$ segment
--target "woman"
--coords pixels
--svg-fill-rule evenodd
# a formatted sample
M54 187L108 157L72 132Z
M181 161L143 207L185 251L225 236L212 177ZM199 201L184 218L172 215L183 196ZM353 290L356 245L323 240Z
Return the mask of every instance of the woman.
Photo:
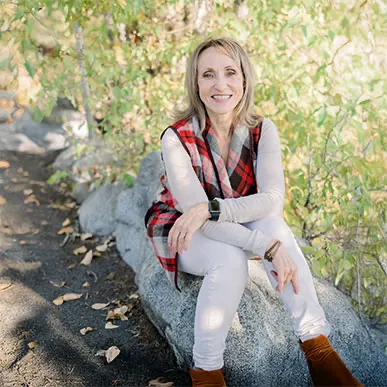
M330 326L318 301L309 267L290 230L282 218L284 191L284 181L278 132L273 122L254 114L254 72L246 53L238 43L228 38L206 40L196 48L189 61L186 76L189 105L176 122L162 133L162 154L165 170L156 199L146 214L145 221L154 250L169 278L178 290L177 277L178 270L204 277L197 301L195 320L193 358L194 366L190 370L193 386L225 386L222 370L225 341L243 292L248 274L247 258L261 257L270 280L292 316L296 334L306 357L313 382L317 386L360 386L328 341Z

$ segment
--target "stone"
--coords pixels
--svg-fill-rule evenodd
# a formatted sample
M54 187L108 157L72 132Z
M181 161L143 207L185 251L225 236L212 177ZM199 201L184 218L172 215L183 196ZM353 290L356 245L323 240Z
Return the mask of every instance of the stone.
M196 300L203 278L184 273L179 273L180 293L170 284L153 251L144 224L144 216L160 183L159 179L162 169L159 152L153 152L145 157L140 167L134 188L121 192L118 200L116 237L118 249L123 258L136 272L136 280L144 309L152 322L169 343L175 354L179 366L187 370L192 364L193 332ZM224 357L225 362L224 373L229 386L309 386L311 382L305 360L293 331L291 320L282 302L272 289L261 262L249 261L249 280L227 339ZM346 296L323 279L313 278L321 304L332 327L330 338L332 344L356 377L365 385L384 386L387 379L387 359L383 352L383 345L367 332L372 330L358 317Z
M90 194L82 204L80 208L79 220L83 232L91 233L94 235L105 236L110 235L116 230L116 208L118 195L124 188L123 186L116 184L108 184L102 186L98 189Z

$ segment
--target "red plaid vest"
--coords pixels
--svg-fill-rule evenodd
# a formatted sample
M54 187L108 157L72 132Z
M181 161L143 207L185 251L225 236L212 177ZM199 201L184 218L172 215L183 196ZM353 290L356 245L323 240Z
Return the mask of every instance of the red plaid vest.
M258 144L260 137L263 118L258 116L260 120L257 127L250 129L246 127L236 125L233 129L227 165L224 162L210 121L207 116L205 128L201 134L198 120L194 117L176 122L162 132L160 139L168 128L174 130L191 159L192 165L199 180L207 194L209 200L219 197L224 199L250 195L258 192L255 175ZM168 244L168 234L174 223L181 214L176 208L177 201L172 195L169 186L166 172L160 178L161 183L155 199L145 215L145 225L155 253L171 282L180 291L177 281L178 265L178 254L171 254Z

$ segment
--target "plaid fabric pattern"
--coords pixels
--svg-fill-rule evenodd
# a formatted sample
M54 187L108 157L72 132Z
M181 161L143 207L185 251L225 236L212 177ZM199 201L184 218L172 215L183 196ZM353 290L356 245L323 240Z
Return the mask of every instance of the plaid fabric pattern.
M172 128L179 138L183 146L190 156L193 168L199 180L207 194L209 200L216 198L236 198L253 194L258 192L255 175L258 144L260 137L263 118L259 117L259 125L252 129L242 126L236 125L233 130L227 163L222 159L220 150L215 133L207 116L205 128L200 134L200 125L195 116L189 119L178 121L163 131L161 138L168 128ZM156 198L145 215L145 225L154 250L169 279L180 292L177 281L177 266L178 254L171 254L168 244L168 234L174 223L182 214L176 209L177 202L171 193L166 172L160 178L161 185L156 194Z

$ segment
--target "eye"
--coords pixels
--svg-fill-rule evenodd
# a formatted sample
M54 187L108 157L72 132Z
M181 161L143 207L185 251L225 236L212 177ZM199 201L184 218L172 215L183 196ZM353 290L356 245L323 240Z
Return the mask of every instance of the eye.
M207 72L203 74L203 77L206 78L212 78L213 77L213 73Z
M227 76L232 76L236 74L236 72L232 70L227 72Z

